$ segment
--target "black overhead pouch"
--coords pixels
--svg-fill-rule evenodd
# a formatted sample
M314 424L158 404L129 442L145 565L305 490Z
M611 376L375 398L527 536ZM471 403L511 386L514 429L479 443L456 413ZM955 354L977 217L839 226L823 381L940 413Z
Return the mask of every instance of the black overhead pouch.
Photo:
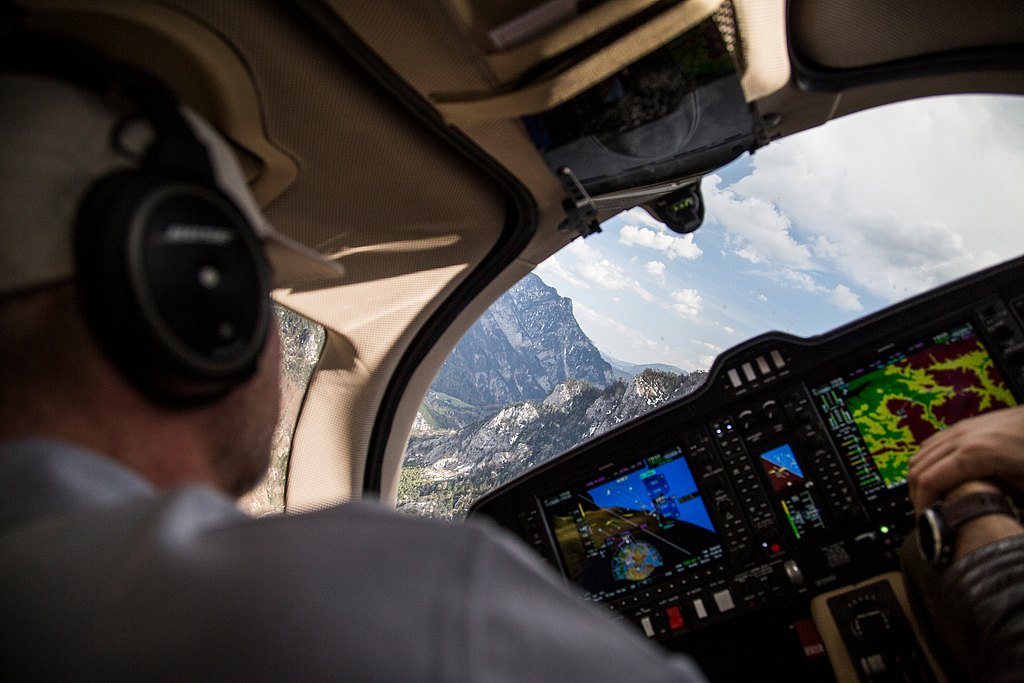
M477 97L436 98L439 110L450 123L457 125L518 118L550 169L557 175L577 205L587 204L596 217L641 204L672 228L685 232L696 229L704 212L698 184L704 174L767 142L762 121L741 87L742 64L738 63L738 29L731 3L718 0L691 0L684 2L603 2L587 7L583 3L554 0L487 30L488 62L504 86L498 91Z

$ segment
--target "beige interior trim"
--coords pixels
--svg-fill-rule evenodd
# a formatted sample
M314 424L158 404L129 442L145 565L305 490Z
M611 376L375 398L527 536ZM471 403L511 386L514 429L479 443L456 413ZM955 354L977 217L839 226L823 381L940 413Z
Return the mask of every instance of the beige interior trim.
M889 0L838 1L834 0L794 0L790 5L791 38L799 53L810 62L832 69L857 68L925 55L985 46L1018 45L1024 40L1024 4L1017 0L990 0L968 4L958 0L931 0L927 2L893 2Z
M746 69L741 76L741 86L747 102L753 102L780 90L786 86L791 74L787 44L785 3L760 0L733 0Z
M860 683L861 679L849 655L827 603L833 597L883 581L888 582L917 640L920 645L937 680L941 683L948 683L948 680L934 658L911 609L902 574L897 571L890 571L851 585L816 596L811 602L811 612L814 623L820 634L838 683Z
M514 48L490 54L485 57L501 83L512 83L533 66L562 53L616 25L655 4L659 0L610 0L591 9L572 21Z
M723 0L691 0L668 10L624 37L565 70L547 79L513 92L479 98L434 94L433 98L445 120L454 125L516 118L545 111L564 103L627 66L645 56L675 37L710 17L721 4Z
M250 180L251 188L261 206L265 206L286 191L297 178L298 168L293 159L269 141L265 133L259 101L247 68L228 44L210 29L187 16L160 6L132 0L17 0L31 12L27 20L31 27L73 37L110 56L136 65L160 76L194 109L211 122L255 160L242 158L247 171L256 174Z

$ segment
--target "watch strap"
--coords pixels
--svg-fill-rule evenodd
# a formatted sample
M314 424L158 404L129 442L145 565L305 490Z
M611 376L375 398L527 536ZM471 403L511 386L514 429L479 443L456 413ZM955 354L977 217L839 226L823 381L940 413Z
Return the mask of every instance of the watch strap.
M962 526L969 521L978 517L991 514L1004 514L1019 520L1018 512L1006 496L1000 493L992 492L975 492L955 499L955 500L943 502L941 506L941 514L948 529L953 535Z

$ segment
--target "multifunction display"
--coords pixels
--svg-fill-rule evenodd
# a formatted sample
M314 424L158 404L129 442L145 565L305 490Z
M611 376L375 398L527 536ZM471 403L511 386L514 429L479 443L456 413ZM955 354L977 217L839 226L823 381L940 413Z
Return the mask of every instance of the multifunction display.
M1013 394L972 325L965 323L916 342L812 389L833 438L855 481L868 501L877 499L888 491L905 485L908 463L925 439L961 419L1016 404Z
M676 448L630 464L543 499L543 509L560 551L567 575L586 590L592 599L604 601L625 595L648 585L721 559L724 555L719 537L681 448Z

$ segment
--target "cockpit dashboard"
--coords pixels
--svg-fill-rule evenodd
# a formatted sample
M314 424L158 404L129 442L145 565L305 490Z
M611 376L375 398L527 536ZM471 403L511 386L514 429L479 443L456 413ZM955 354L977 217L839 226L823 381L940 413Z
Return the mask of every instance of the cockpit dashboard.
M923 652L906 635L888 587L847 590L898 568L897 552L914 523L906 483L908 461L928 436L966 417L1018 404L1024 397L1024 260L1018 259L939 288L828 333L808 339L767 332L720 355L700 389L543 464L477 502L470 514L487 516L518 535L593 601L634 625L644 636L694 656L713 680L830 680L841 648L858 680L932 680ZM825 626L812 616L812 602L832 594L823 609L833 623ZM911 678L887 678L898 671L914 673Z

